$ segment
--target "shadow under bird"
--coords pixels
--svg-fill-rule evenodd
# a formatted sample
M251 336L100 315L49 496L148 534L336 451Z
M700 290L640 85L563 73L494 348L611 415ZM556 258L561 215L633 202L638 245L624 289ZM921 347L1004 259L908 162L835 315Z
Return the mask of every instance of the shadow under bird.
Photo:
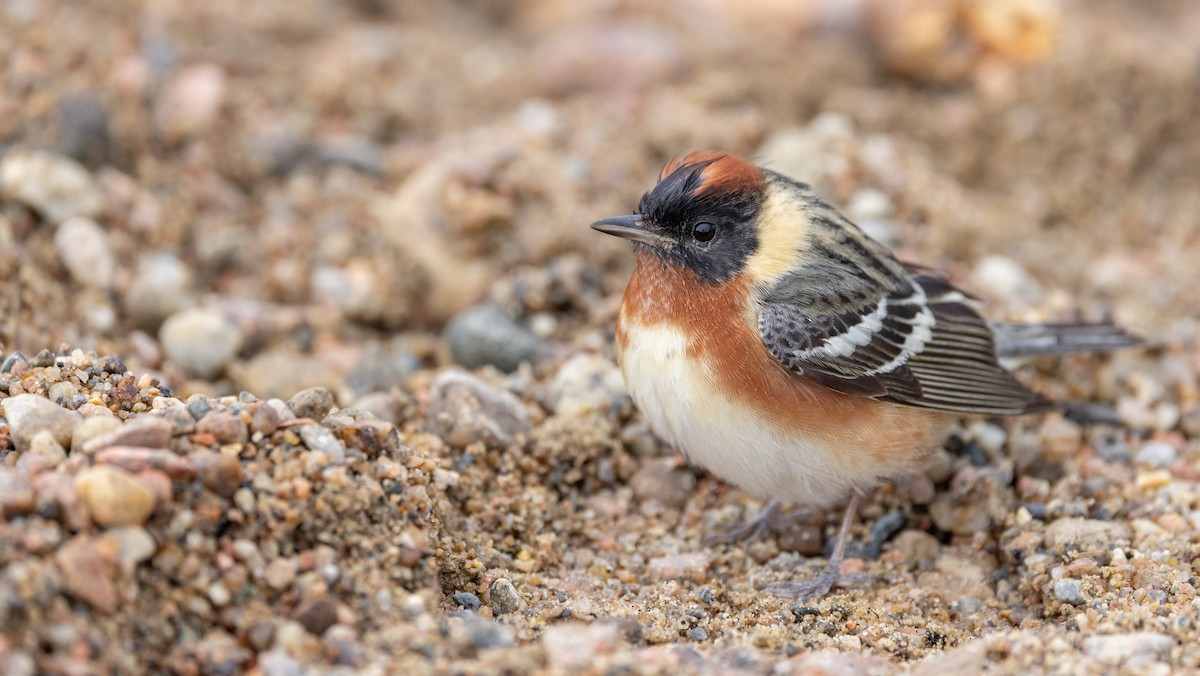
M634 214L595 222L591 228L632 241L637 264L624 296L615 329L618 359L632 399L661 438L719 477L769 501L767 509L741 531L753 532L778 515L782 501L827 507L849 498L831 556L821 574L812 579L772 583L766 591L805 600L826 594L838 577L849 529L859 495L886 480L918 468L962 414L1017 415L1051 410L1053 403L1020 383L999 363L999 357L1109 350L1137 344L1138 340L1112 324L1058 324L1028 325L988 323L970 306L968 297L941 277L903 263L804 184L730 154L703 150L669 162Z

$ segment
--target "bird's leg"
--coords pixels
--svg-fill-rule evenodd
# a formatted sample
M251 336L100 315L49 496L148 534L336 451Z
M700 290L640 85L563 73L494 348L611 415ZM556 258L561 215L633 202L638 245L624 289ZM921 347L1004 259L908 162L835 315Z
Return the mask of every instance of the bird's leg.
M781 504L778 500L771 500L756 516L728 527L721 528L707 534L702 540L703 546L710 546L716 544L736 542L742 544L747 544L759 540L770 532L778 529L798 517L804 510L797 510L789 512L783 512Z
M797 601L807 601L821 597L831 589L835 582L842 580L841 567L845 548L848 538L850 524L856 513L858 502L858 494L852 494L843 516L832 553L824 569L815 577L809 580L772 582L762 589L775 595L793 598ZM851 576L856 579L863 574Z

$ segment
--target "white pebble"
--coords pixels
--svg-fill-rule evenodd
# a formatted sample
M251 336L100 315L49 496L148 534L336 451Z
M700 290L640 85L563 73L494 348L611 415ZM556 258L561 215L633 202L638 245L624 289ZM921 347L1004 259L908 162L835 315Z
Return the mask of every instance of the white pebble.
M82 285L106 289L111 288L115 266L113 255L109 246L106 233L94 220L81 216L75 216L66 220L59 225L55 235L55 243L59 257L74 281Z

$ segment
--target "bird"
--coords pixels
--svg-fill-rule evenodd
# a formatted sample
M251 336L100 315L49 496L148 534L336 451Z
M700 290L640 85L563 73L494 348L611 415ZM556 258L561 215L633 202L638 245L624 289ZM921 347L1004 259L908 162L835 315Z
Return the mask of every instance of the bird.
M768 501L765 511L742 532L755 532L779 514L779 505L792 502L825 509L847 500L831 554L821 573L810 579L770 583L763 588L770 593L806 601L825 595L838 580L850 528L860 497L884 482L917 469L964 415L1008 416L1046 412L1056 404L1019 382L1001 363L1001 357L1111 350L1136 344L1138 339L1112 323L1009 324L986 321L975 308L975 299L929 269L902 262L804 183L727 152L708 150L671 158L632 214L596 221L591 228L632 242L636 265L621 302L614 331L617 360L633 402L659 438L716 476Z

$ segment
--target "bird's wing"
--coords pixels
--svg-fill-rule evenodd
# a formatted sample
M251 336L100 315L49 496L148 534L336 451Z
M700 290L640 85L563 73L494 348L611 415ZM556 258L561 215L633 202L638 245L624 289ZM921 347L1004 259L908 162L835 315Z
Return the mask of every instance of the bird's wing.
M901 266L875 266L870 271L856 269L854 260L822 258L820 263L809 263L765 293L759 311L759 335L770 353L791 371L834 390L924 408L963 413L1018 414L1043 410L1049 406L1047 399L1023 386L997 362L993 334L986 321L965 303L966 297L946 281L928 274L908 275Z

